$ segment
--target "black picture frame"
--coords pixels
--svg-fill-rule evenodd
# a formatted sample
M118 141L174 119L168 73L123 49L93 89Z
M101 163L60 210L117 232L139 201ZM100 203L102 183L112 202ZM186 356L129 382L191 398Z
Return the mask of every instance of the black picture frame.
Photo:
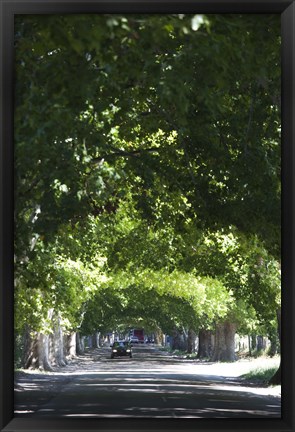
M78 431L95 430L99 431L140 430L146 431L179 430L205 430L209 431L230 430L254 431L266 430L295 431L294 370L295 361L294 350L295 345L294 328L294 268L294 233L294 212L295 126L295 1L285 0L183 0L89 0L85 1L73 0L0 0L1 56L1 151L0 156L1 170L0 185L1 213L0 217L1 235L0 249L1 263L1 337L0 342L1 368L0 419L1 431ZM14 53L14 17L18 14L78 14L82 13L259 13L280 13L282 26L282 191L282 340L282 419L135 419L55 419L13 418L14 401L13 396L13 345L14 340L13 323L13 198L14 192L13 169L13 131Z

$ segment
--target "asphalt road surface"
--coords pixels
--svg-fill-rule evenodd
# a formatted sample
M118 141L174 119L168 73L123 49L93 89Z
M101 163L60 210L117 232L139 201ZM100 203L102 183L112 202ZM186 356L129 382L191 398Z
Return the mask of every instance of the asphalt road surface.
M115 418L138 417L173 418L281 418L281 397L268 394L268 389L255 387L238 379L231 371L232 366L227 364L227 370L219 364L201 362L176 358L156 347L139 345L133 347L133 358L110 358L110 347L90 351L83 357L57 372L51 373L22 373L17 379L15 394L15 417Z

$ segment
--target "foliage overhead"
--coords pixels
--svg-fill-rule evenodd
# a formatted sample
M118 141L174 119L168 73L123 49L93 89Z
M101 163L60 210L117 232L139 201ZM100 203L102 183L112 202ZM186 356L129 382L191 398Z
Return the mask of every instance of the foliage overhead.
M69 329L103 329L140 319L150 325L171 330L175 326L208 326L227 314L241 323L249 317L265 322L273 319L275 309L280 305L280 98L280 24L278 15L119 15L17 15L15 25L16 82L15 93L15 220L16 321L20 331L27 316L32 327L44 330L51 309L59 310Z

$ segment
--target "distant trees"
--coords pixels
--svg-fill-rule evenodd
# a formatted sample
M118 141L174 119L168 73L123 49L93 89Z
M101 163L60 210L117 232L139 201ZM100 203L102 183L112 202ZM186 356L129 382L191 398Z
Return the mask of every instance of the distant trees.
M271 338L276 330L276 316L280 317L280 21L276 15L171 15L123 16L117 15L17 16L15 30L16 66L15 119L15 312L16 333L24 335L24 365L48 368L53 364L63 365L70 354L74 356L73 340L80 335L103 332L117 325L142 320L152 328L176 334L187 334L187 349L191 350L195 333L200 335L200 356L209 352L214 360L234 360L233 338L236 331L247 332L260 324ZM209 349L210 332L215 333L215 345Z

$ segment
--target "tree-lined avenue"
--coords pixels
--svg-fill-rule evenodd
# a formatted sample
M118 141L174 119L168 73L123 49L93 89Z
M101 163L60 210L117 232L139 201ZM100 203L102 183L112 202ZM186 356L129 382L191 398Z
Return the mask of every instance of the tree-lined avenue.
M51 371L65 366L78 355L83 355L86 339L98 348L109 335L128 335L132 329L142 328L161 345L167 335L172 348L195 354L198 339L198 359L236 362L235 335L249 338L249 355L261 352L268 337L270 356L280 352L281 294L281 126L280 110L281 48L280 17L274 14L193 14L143 15L137 14L17 15L15 22L15 221L14 265L15 269L15 367ZM279 368L272 382L281 383Z

